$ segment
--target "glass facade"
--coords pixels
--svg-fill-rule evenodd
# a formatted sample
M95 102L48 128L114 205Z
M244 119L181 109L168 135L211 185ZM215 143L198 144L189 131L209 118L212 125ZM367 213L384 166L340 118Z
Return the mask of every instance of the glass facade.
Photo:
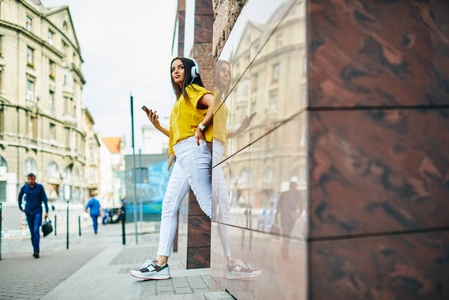
M305 70L306 54L305 1L254 1L249 0L245 6L235 24L216 64L215 73L214 151L212 176L213 184L212 196L213 200L211 263L212 278L222 287L239 299L260 298L304 299L307 284L306 267L306 245L303 239L307 232L307 128L308 116L305 105L307 77Z

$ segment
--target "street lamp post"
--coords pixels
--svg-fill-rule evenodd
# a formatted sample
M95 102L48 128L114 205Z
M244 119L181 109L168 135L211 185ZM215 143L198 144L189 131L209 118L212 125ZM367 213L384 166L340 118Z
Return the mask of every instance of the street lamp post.
M135 155L134 134L134 126L133 105L133 97L131 94L130 98L131 108L132 138L133 159L133 185L134 189L133 194L134 195L133 199L134 213L135 233L135 238L136 244L138 244L137 225L137 217L136 196L136 168Z

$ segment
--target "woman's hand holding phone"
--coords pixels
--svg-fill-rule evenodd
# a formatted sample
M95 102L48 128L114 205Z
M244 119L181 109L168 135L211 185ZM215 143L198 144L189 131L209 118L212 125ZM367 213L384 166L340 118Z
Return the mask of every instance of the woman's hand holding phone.
M144 110L148 117L148 118L155 127L155 128L159 129L160 128L160 124L158 120L159 118L158 114L157 116L157 111L155 111L149 110L145 105L144 107L143 105L142 110Z

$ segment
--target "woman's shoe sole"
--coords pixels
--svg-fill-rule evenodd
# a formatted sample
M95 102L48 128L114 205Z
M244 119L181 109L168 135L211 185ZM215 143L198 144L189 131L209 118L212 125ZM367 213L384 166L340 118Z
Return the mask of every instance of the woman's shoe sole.
M133 277L145 280L164 280L171 279L171 277L163 278L152 278L140 277L135 275L130 272L130 273Z

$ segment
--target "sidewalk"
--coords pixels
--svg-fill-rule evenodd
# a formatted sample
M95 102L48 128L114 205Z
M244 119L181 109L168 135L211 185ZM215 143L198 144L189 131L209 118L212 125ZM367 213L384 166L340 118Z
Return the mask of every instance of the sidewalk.
M23 239L7 239L8 251L3 253L3 259L0 263L0 299L154 299L233 299L230 295L224 292L210 292L210 270L206 269L185 270L175 252L169 261L172 279L159 281L145 281L136 279L129 274L130 270L139 267L145 260L156 256L158 233L150 233L139 236L139 245L135 244L134 235L127 234L127 246L121 246L120 226L115 224L100 227L97 237L90 232L83 233L83 237L70 237L74 245L68 250L63 249L65 239L56 236L52 241L43 239L41 243L41 258L37 260L31 257L31 245L29 238ZM15 248L14 243L18 244L21 252L10 251ZM48 247L53 247L53 251L49 250Z

